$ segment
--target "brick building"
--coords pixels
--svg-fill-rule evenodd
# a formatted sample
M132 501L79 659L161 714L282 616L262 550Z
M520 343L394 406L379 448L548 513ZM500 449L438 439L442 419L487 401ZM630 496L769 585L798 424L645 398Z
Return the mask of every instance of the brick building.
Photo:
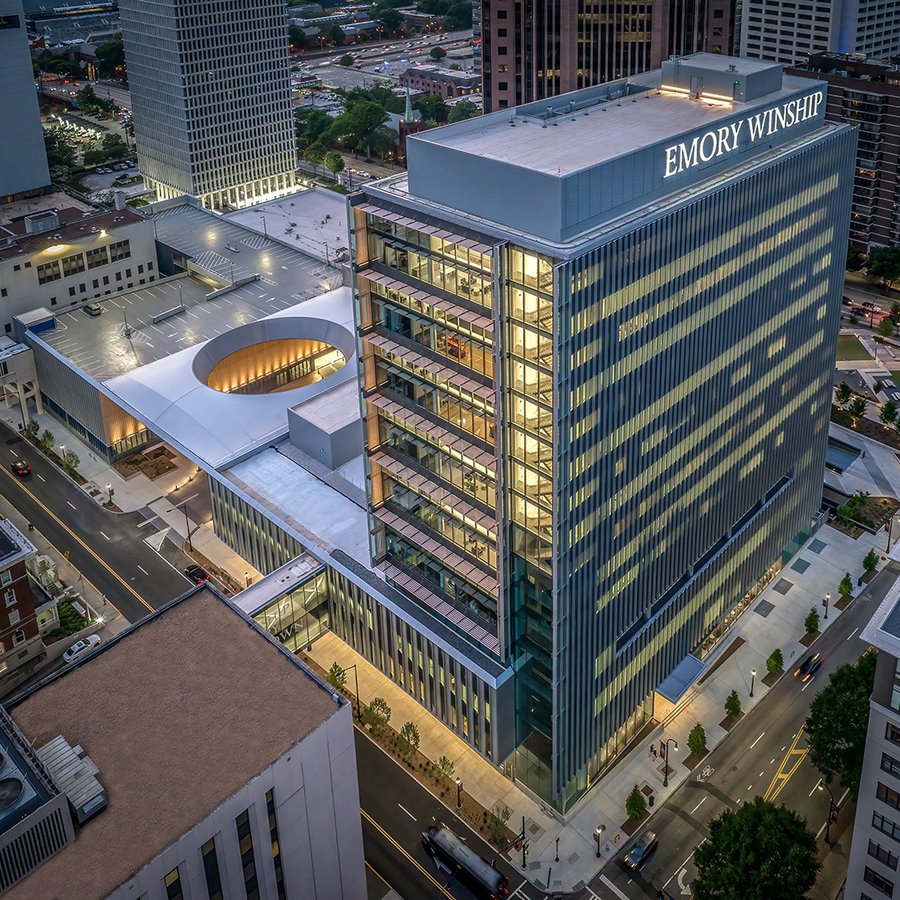
M432 66L420 66L409 68L400 75L400 87L440 97L444 100L480 92L481 87L481 76L477 74Z
M46 658L46 651L40 635L36 617L34 601L25 562L36 553L36 547L6 519L0 519L0 615L0 696L9 684L21 680L21 670L25 668L32 669Z

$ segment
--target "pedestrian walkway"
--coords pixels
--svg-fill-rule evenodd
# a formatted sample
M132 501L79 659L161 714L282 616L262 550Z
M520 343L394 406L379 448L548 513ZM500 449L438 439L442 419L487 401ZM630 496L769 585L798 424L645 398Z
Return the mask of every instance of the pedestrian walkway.
M625 799L635 784L653 790L656 809L693 773L679 761L688 756L687 737L697 722L704 726L710 751L728 735L720 723L724 718L724 700L732 690L737 691L745 713L766 697L766 660L775 648L781 649L787 671L808 651L799 639L805 634L804 620L813 607L823 614L822 599L831 594L827 619L821 618L820 630L828 629L842 613L836 608L839 583L848 570L853 577L855 594L862 590L856 579L862 572L862 560L873 547L884 553L886 536L866 534L856 540L826 525L779 571L714 650L705 667L706 672L720 660L713 677L691 686L670 717L620 760L610 774L600 780L563 824L544 806L495 769L388 678L331 633L315 643L309 655L326 671L335 661L345 669L356 664L361 700L367 704L375 695L384 698L392 709L391 725L398 729L408 720L416 724L421 738L420 751L433 760L444 754L452 761L465 790L486 809L509 808L509 827L518 832L524 815L530 851L523 874L545 891L572 891L590 882L630 839L621 828L626 822ZM648 751L665 739L677 740L678 752L673 749L668 787L664 787L663 761ZM595 838L597 827L603 829L599 857ZM511 863L521 868L521 855L512 854ZM900 543L896 544L893 555L900 556ZM352 674L347 686L355 688Z

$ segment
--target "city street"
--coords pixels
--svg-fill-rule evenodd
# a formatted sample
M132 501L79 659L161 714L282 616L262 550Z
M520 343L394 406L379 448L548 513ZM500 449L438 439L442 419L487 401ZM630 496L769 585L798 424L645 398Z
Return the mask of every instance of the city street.
M783 804L805 817L811 830L818 835L823 834L830 804L828 794L819 788L820 778L808 758L802 728L811 702L836 667L856 660L868 646L857 637L900 572L900 566L892 562L814 644L811 652L822 652L825 662L815 677L804 686L791 673L799 658L785 660L786 673L759 706L740 720L723 743L709 754L695 770L693 779L683 784L646 825L659 836L659 848L640 872L634 873L624 867L621 853L590 886L601 899L655 900L661 888L671 897L690 896L689 884L695 873L691 860L694 850L708 836L707 823L725 810L760 795L776 803ZM834 795L839 806L847 799L842 789ZM849 818L841 817L840 826L853 825ZM680 764L677 756L673 754L675 767Z
M63 475L37 450L3 423L0 427L0 491L60 552L67 554L71 563L103 593L111 604L130 622L134 622L188 589L190 584L180 571L143 542L148 533L139 527L145 520L139 513L119 514L106 511ZM10 463L21 456L32 468L32 474L22 480L11 472ZM183 556L185 567L190 562Z

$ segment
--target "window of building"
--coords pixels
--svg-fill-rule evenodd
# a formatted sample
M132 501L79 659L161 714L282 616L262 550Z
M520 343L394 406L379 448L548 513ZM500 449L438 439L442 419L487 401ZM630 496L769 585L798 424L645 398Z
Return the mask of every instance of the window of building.
M900 826L896 823L877 812L873 812L872 826L877 830L900 842Z
M115 242L109 245L110 259L114 261L130 258L131 254L130 247L130 243L127 239L121 241Z
M7 289L5 288L0 288L0 297L7 297L8 293Z
M149 271L153 271L154 269L154 263L152 260L147 263L147 270Z
M106 246L92 248L88 250L86 255L87 261L87 267L91 269L107 265L109 261Z
M499 28L497 32L498 37L507 37L507 29L505 28Z
M76 293L76 289L75 286L70 286L69 289L69 295L70 297L74 297Z
M258 878L255 865L253 841L249 817L249 810L245 810L235 820L240 853L247 900L259 900Z
M897 870L898 857L876 842L869 840L868 845L868 854L892 870Z
M889 805L895 809L900 809L900 793L889 788L879 782L876 789L876 795L877 799Z
M14 590L11 589L6 591L4 595L5 605L8 607L15 605L17 601L16 595Z
M13 580L11 570L8 569L0 573L0 585L5 586L11 584Z
M123 272L119 271L115 273L115 278L116 282L121 282L122 280L122 273Z
M85 264L83 255L81 253L62 258L62 265L64 274L68 276L80 273L85 271Z
M14 647L22 643L27 639L23 630L19 630L14 632L12 638Z
M9 624L10 626L18 624L20 621L20 614L17 609L13 609L8 612Z
M881 768L882 770L891 774L896 777L900 778L900 761L899 761L886 753L882 753Z
M885 878L866 865L864 872L864 881L883 892L888 896L892 896L894 887L894 883Z
M498 89L502 91L504 91L508 90L508 82L503 81L505 82L499 82L498 85Z
M498 55L508 55L508 48L505 46L498 46L497 51Z
M204 870L208 896L209 900L222 900L223 895L221 878L214 839L211 839L201 846L201 853Z
M50 262L38 265L37 270L38 281L41 285L58 280L62 277L60 269L59 261L52 261Z
M274 869L279 900L285 900L286 896L284 885L284 876L280 848L274 799L274 792L270 789L266 795L266 800Z
M86 292L86 285L85 283L81 283L78 287L79 287L79 293L83 294L84 293Z
M107 275L103 276L102 281L103 285L109 285L110 281L109 277L110 276Z
M497 13L497 18L500 19L506 19L507 17L507 10L498 10Z
M144 266L143 264L139 264L137 268L138 272L138 274L143 274L144 272ZM129 268L128 272L129 278L131 275L131 271Z
M165 876L164 880L164 884L168 900L183 900L184 896L180 876L180 872L178 866Z
M900 728L898 728L890 722L886 723L885 738L896 745L900 746Z

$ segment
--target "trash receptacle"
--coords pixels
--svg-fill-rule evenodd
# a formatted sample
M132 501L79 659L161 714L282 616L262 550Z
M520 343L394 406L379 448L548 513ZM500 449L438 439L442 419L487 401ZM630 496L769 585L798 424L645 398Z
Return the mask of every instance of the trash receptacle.
M648 799L648 805L651 809L654 806L655 798L653 794L651 794Z

